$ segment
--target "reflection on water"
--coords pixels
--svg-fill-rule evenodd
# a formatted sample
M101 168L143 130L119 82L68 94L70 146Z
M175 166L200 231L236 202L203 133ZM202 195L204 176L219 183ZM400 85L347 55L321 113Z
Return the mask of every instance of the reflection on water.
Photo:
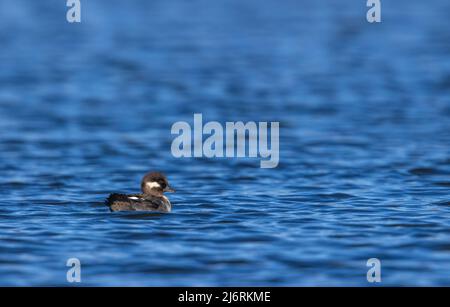
M376 25L365 22L365 7L349 1L338 5L313 1L214 1L116 1L83 3L82 24L76 25L65 23L65 5L57 7L53 1L23 1L2 2L0 12L0 192L0 285L66 285L66 260L73 257L81 259L83 285L366 285L367 259L375 257L382 261L382 285L450 285L450 59L449 4L445 1L383 3L383 23ZM177 121L190 121L194 113L202 113L205 121L280 121L280 165L275 169L260 169L258 159L174 159L170 153L170 126ZM136 192L142 174L154 168L165 171L178 192L172 196L172 214L110 213L102 202L109 192Z

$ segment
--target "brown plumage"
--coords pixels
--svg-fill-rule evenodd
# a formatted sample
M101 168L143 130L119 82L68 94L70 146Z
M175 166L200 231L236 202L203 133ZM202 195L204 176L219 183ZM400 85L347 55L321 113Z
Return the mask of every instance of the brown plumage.
M174 192L174 190L169 186L168 181L164 174L157 172L151 172L144 176L141 182L141 188L142 194L135 194L129 195L114 193L112 194L106 199L105 204L109 207L111 211L146 211L167 212L171 212L171 204L167 197L162 193L167 192Z

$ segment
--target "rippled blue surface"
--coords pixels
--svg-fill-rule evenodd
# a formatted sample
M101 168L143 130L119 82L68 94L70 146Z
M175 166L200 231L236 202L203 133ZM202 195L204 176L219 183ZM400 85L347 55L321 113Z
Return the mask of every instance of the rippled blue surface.
M0 7L0 285L66 285L66 259L74 257L81 259L82 285L222 285L268 285L366 285L367 259L375 257L382 261L382 285L450 285L450 22L448 1L382 1L382 24L367 24L365 1L218 1L82 1L82 23L77 25L66 23L64 1L1 1ZM280 121L280 166L275 169L260 169L258 159L174 159L170 152L170 126L176 121L192 121L194 112L203 113L204 121ZM137 192L142 174L153 169L164 170L179 193L170 196L174 206L172 214L110 213L102 201L111 192Z

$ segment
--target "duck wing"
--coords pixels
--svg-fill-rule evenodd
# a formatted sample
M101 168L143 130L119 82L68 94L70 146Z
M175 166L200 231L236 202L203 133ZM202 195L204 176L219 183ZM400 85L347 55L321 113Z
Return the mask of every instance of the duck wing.
M109 207L111 211L153 211L157 210L164 205L163 199L155 196L147 195L136 194L130 195L123 194L113 193L106 199L105 204Z

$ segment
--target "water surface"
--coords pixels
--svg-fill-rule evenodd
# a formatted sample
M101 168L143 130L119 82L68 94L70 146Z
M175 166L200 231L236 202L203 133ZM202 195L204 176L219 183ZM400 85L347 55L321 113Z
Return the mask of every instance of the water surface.
M66 259L75 257L81 260L82 285L219 286L371 285L366 281L366 260L375 257L382 261L382 285L450 285L450 22L448 1L383 1L383 23L375 25L365 22L365 1L338 1L255 1L83 1L82 24L75 25L65 22L65 6L54 1L15 1L1 2L0 8L0 285L66 285ZM258 159L174 159L170 152L172 123L182 120L192 122L194 113L202 113L205 121L280 121L280 165L275 169L260 169ZM102 202L110 192L137 192L142 175L152 169L163 170L178 192L172 196L172 214L110 213Z

